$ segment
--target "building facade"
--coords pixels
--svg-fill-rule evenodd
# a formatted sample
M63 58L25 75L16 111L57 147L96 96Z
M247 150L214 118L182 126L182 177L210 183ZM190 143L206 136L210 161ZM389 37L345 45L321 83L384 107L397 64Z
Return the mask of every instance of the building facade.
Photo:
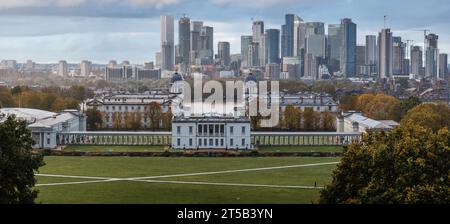
M251 131L249 119L244 117L227 117L213 116L191 117L178 116L174 118L172 125L172 148L177 149L232 149L247 150L252 149L251 140Z

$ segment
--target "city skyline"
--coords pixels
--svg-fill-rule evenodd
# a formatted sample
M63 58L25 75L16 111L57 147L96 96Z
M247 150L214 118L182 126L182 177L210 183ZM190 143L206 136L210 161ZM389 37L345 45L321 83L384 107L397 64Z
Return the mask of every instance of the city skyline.
M240 53L240 40L242 35L252 35L252 17L265 22L265 29L280 29L284 22L285 13L292 13L299 16L306 22L324 22L326 27L330 24L337 24L343 18L351 18L358 26L358 45L365 44L365 35L376 35L383 27L383 15L388 14L387 27L391 28L394 36L401 36L405 39L415 40L414 45L423 46L423 32L417 31L422 28L428 28L438 35L440 52L446 53L450 51L450 35L444 28L448 23L445 18L450 10L444 3L432 13L425 9L429 6L414 6L414 2L405 6L406 1L398 1L400 5L405 5L401 10L395 9L378 10L388 2L351 1L325 0L314 3L310 1L281 1L279 5L273 5L274 1L266 0L255 6L243 2L239 4L230 0L216 0L201 4L191 1L179 1L175 0L165 1L127 1L119 3L115 1L102 1L93 1L89 4L84 1L67 1L49 0L45 1L6 1L0 7L2 15L0 21L0 59L15 59L21 62L31 59L39 63L55 63L61 60L66 60L70 63L88 60L98 63L106 63L110 60L130 60L134 65L155 60L155 52L160 51L160 15L174 15L177 22L183 16L178 8L182 8L192 21L204 21L205 26L212 26L214 30L214 52L217 52L217 42L230 42L231 54ZM363 15L355 9L373 6L368 15ZM405 16L407 10L422 14ZM431 0L430 5L443 3L439 0ZM178 39L178 25L176 24L174 36ZM337 10L327 11L330 7L337 7ZM209 7L211 12L205 12L204 7ZM324 11L328 14L315 13ZM120 13L115 7L121 8ZM27 12L29 16L22 15Z

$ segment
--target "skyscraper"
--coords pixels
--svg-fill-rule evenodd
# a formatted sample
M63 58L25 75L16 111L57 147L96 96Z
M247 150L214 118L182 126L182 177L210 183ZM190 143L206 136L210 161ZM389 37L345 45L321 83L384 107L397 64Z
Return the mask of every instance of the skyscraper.
M366 47L362 45L356 47L356 75L365 75L367 74L366 67L365 55L366 53Z
M306 50L307 54L310 54L314 57L318 57L325 58L326 56L326 39L325 35L321 34L313 34L308 37L306 41L307 42L306 46Z
M83 60L80 65L80 76L87 77L90 75L92 67L92 62L85 60Z
M258 67L259 65L259 61L258 57L259 53L259 44L255 42L251 42L248 47L247 59L248 67Z
M306 39L311 35L315 35L313 34L320 35L325 35L325 32L324 23L320 22L307 22L305 25L305 37Z
M400 37L393 37L393 74L396 75L404 74L406 73L405 68L406 52L406 44L402 42L402 38Z
M265 48L267 61L269 64L274 63L280 63L280 30L276 29L268 29L266 30L265 39Z
M353 23L351 19L345 18L341 20L341 30L342 28L341 37L341 48L340 55L341 57L340 62L341 66L340 67L342 73L347 77L351 77L356 75L356 51L357 29L357 24Z
M340 58L341 36L341 25L339 24L331 24L328 26L327 55L328 59L331 70L332 73L336 72L340 70Z
M305 46L306 42L305 38L306 32L306 27L302 20L299 16L295 16L294 18L293 47L293 56L298 57L298 56L302 56L302 54L304 54L306 48Z
M229 66L230 64L231 59L230 56L230 43L228 42L219 42L218 45L218 59L219 59L222 66Z
M377 41L377 37L374 35L367 35L366 38L365 60L367 72L368 75L372 75L377 73L378 54Z
M58 69L58 75L63 77L67 77L68 75L68 65L66 61L62 60L59 62Z
M411 69L410 67L411 72L415 77L416 78L423 76L422 72L423 68L423 54L422 50L420 46L411 46L411 54L410 58L411 62Z
M213 34L214 32L213 27L208 26L204 26L201 28L200 37L200 50L199 57L201 61L201 64L210 64L213 62L214 54L214 43Z
M251 44L253 41L253 36L241 36L241 53L242 61L241 63L243 67L248 67L250 63L249 64L248 58L249 48Z
M393 73L393 65L392 67L393 61L393 52L392 33L390 29L382 29L378 36L378 45L379 53L378 66L379 78L382 79L391 78Z
M262 21L254 21L252 27L253 38L253 42L258 43L259 48L258 51L258 55L257 57L259 61L259 65L263 66L266 62L265 47L265 43L264 26L264 22Z
M201 29L203 26L203 22L199 21L192 21L191 24L191 34L190 41L191 41L190 45L191 53L190 51L190 56L191 64L197 64L197 60L199 56L200 40L200 35Z
M161 69L164 70L168 70L170 71L174 69L175 52L174 41L174 17L165 15L161 17Z
M190 58L191 44L190 19L186 17L182 17L179 21L179 31L178 36L179 34L179 54L181 61L181 63L186 65L190 64Z
M438 46L438 35L434 34L430 34L426 36L426 48L425 69L425 76L429 78L436 79L438 78L438 60L439 55Z
M295 17L297 17L293 14L286 14L285 17L285 23L282 27L281 44L281 56L284 57L292 57L294 54L294 25Z
M440 54L439 57L439 78L442 79L446 79L448 75L448 55L446 54Z

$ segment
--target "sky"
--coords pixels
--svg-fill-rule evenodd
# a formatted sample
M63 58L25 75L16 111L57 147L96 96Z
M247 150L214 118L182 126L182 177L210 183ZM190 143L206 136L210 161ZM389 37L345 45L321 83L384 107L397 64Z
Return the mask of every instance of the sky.
M60 60L66 60L71 63L78 63L82 60L90 60L96 63L106 63L110 60L129 60L133 65L155 60L155 52L160 51L160 15L172 15L178 19L184 14L196 21L204 21L206 25L214 27L214 42L225 41L231 42L231 53L240 53L240 36L251 34L251 19L264 20L266 28L280 29L286 13L298 14L305 22L322 22L326 24L338 24L342 18L350 18L358 25L358 44L364 44L364 37L369 34L376 35L384 26L383 16L387 14L387 25L394 32L394 36L402 36L403 40L414 40L414 44L423 46L423 29L428 29L439 35L439 47L441 53L450 53L450 4L447 0L296 0L0 0L0 59L14 59L20 62L30 59L39 63L54 63Z

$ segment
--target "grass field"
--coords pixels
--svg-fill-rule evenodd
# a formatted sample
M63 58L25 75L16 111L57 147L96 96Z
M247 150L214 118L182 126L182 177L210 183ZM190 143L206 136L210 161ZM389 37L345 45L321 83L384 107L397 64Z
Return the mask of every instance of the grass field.
M316 182L318 187L329 183L332 172L340 158L212 158L144 158L114 157L45 157L46 165L41 168L38 180L39 197L38 202L45 203L98 203L102 204L115 203L125 204L130 203L150 203L171 204L184 203L195 204L199 203L214 204L230 203L234 204L263 203L275 204L284 203L293 204L312 203L318 199L320 189L314 187Z
M260 152L342 152L344 147L340 146L268 146L266 147L259 147L258 150Z

